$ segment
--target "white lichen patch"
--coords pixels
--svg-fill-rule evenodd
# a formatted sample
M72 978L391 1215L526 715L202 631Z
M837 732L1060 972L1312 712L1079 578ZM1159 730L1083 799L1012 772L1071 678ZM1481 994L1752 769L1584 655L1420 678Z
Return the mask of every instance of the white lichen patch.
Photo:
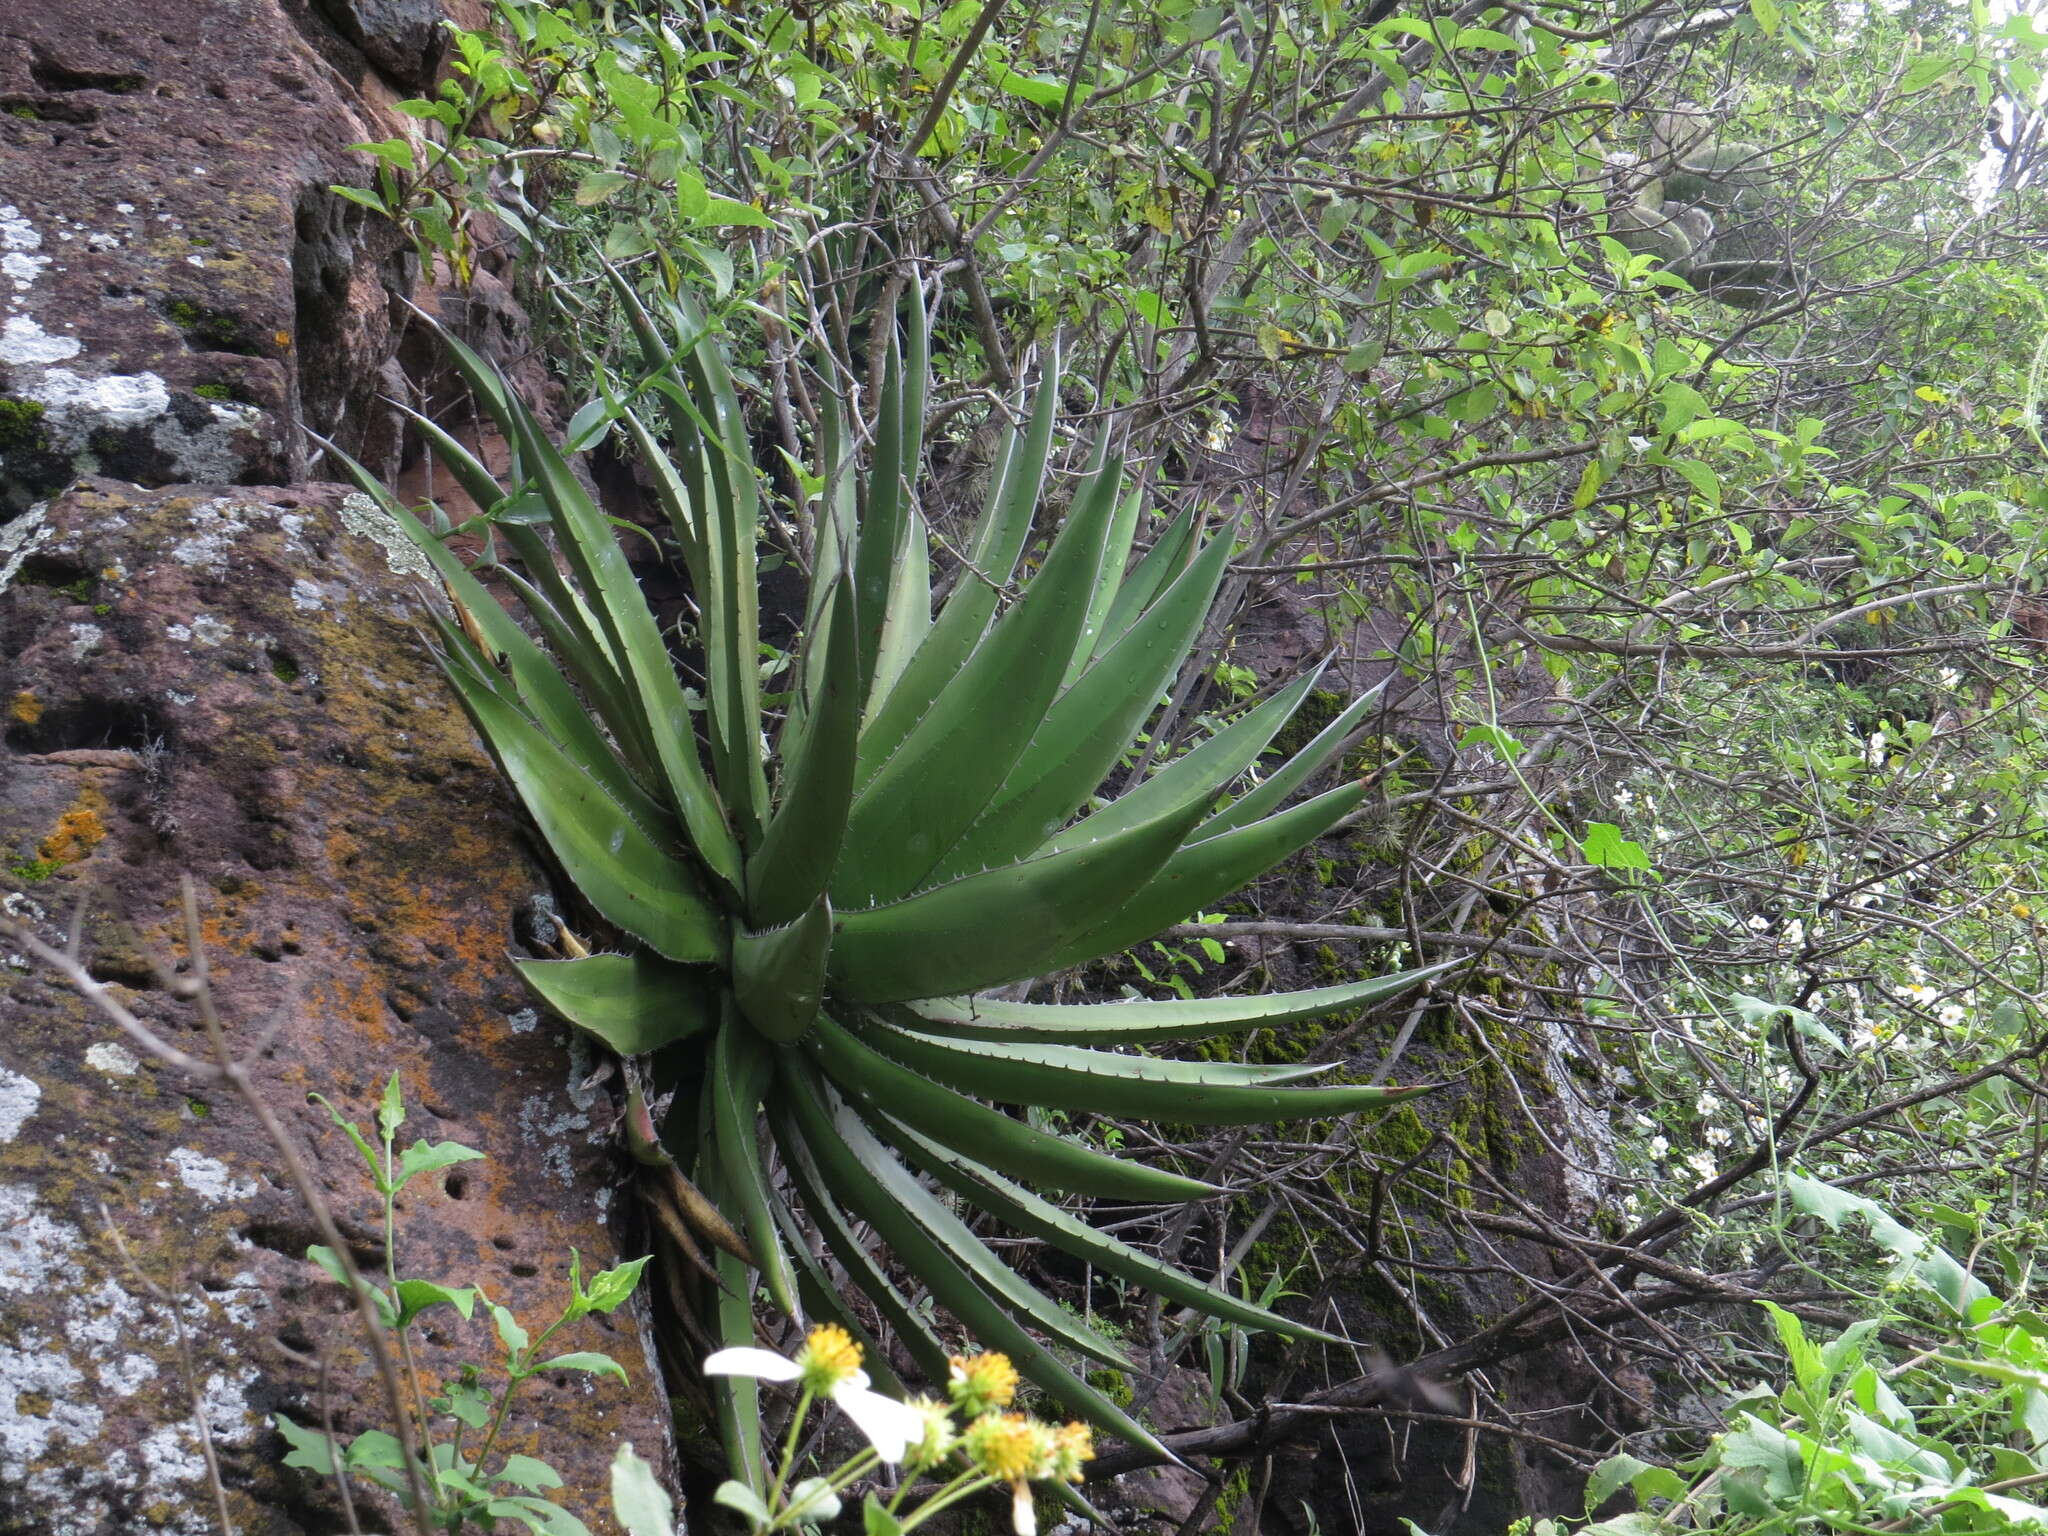
M71 655L74 662L82 662L89 656L100 649L104 641L104 631L97 625L80 622L69 625Z
M26 293L47 267L51 264L52 258L45 256L36 256L17 251L9 251L0 255L0 274L11 280L15 293Z
M215 498L194 507L190 514L191 532L171 547L170 556L177 563L215 575L226 575L232 548L246 529L240 518L241 507L230 498Z
M30 1078L0 1066L0 1144L13 1141L37 1109L42 1093L41 1086Z
M30 317L18 314L9 317L0 329L0 363L16 366L46 366L76 357L82 350L82 343L74 337L52 335ZM29 398L41 398L31 391Z
M82 1372L62 1353L49 1347L40 1335L26 1333L15 1346L0 1345L0 1480L21 1481L32 1462L42 1457L58 1442L82 1446L97 1438L105 1422L101 1410L75 1390L83 1380ZM34 1411L23 1398L46 1411Z
M51 445L61 451L78 452L85 448L92 433L102 429L124 430L148 425L168 412L171 397L163 379L153 372L87 377L68 369L50 368L19 391L22 396L46 406L41 424ZM74 338L54 338L69 343L72 356L79 348Z
M325 605L325 598L321 585L309 579L299 578L292 584L291 597L294 608L301 612L319 612Z
M132 1337L144 1317L141 1302L111 1278L96 1287L69 1297L65 1306L65 1336L73 1345L95 1359L107 1357L122 1342Z
M84 1054L85 1064L93 1069L115 1076L132 1076L138 1070L139 1060L132 1052L118 1042L100 1042L89 1047Z
M240 475L246 457L236 443L237 434L258 430L266 420L265 413L253 406L232 402L212 402L209 406L211 421L190 428L174 416L165 414L152 431L152 441L169 456L181 477L193 483L230 483Z
M256 1194L257 1186L253 1180L235 1178L224 1162L188 1148L177 1148L165 1159L171 1163L185 1187L211 1202L246 1199Z
M218 1372L209 1375L200 1394L200 1410L204 1414L210 1434L217 1444L233 1447L247 1444L257 1433L261 1424L248 1399L248 1390L256 1381L259 1373L253 1368L246 1367L231 1374Z
M34 1189L27 1185L0 1186L0 1293L42 1293L81 1287L85 1280L76 1258L84 1240L76 1228L55 1220L38 1208Z
M165 1488L172 1484L196 1481L206 1477L206 1465L196 1432L190 1424L182 1422L161 1427L143 1440L138 1448L147 1470L146 1483L152 1488Z
M99 1381L105 1389L120 1397L133 1396L145 1384L156 1377L159 1369L157 1363L148 1356L137 1353L128 1353L115 1360L99 1364L97 1371Z
M233 637L232 626L213 614L202 613L197 615L187 624L166 625L166 636L176 643L211 648L220 646ZM187 703L191 701L190 696L173 702Z
M523 1101L518 1112L518 1123L522 1140L537 1151L541 1170L566 1186L574 1184L574 1163L570 1148L564 1143L571 1132L588 1129L591 1124L590 1116L581 1113L556 1111L544 1095L532 1095Z
M351 492L343 499L338 510L339 519L347 532L372 540L382 548L388 568L396 574L411 575L427 581L434 580L434 573L430 563L397 523L369 497L360 492Z
M0 529L0 594L4 594L27 558L53 535L46 521L47 503L38 503Z
M525 1034L533 1032L538 1026L539 1018L537 1010L530 1008L522 1008L507 1016L508 1027L516 1034Z

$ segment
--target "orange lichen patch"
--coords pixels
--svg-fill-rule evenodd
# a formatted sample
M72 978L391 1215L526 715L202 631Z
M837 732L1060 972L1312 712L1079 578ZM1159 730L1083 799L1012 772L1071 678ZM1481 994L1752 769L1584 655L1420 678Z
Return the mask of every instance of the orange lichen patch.
M61 815L54 830L40 841L39 850L42 859L52 864L67 865L84 860L107 837L107 829L100 813L107 808L106 796L96 785L86 785L73 806Z
M8 712L11 719L23 725L33 726L40 722L43 712L43 704L31 690L22 690L14 695L10 702Z

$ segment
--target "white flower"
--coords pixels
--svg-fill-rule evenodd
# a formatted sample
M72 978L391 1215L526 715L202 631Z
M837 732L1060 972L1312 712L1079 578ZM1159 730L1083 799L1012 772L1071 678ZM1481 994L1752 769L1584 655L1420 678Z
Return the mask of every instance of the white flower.
M1703 1091L1697 1096L1695 1108L1698 1114L1706 1118L1710 1118L1718 1114L1723 1106L1721 1100L1712 1091Z
M1625 811L1633 805L1635 796L1632 791L1624 787L1616 790L1613 799L1614 808Z
M1653 1157L1661 1159L1668 1154L1670 1146L1668 1139L1661 1134L1652 1138L1648 1144L1650 1153Z
M813 1328L796 1361L761 1348L737 1347L716 1351L702 1366L705 1375L743 1376L774 1382L804 1381L807 1390L829 1397L854 1423L885 1463L901 1464L910 1446L920 1440L926 1429L924 1417L910 1406L870 1390L868 1376L859 1368L860 1348L835 1324Z
M1685 1160L1688 1167L1703 1180L1713 1179L1718 1171L1717 1164L1711 1153L1703 1150L1690 1154Z
M1724 1127L1717 1125L1707 1126L1704 1132L1704 1138L1710 1147L1725 1147L1729 1145L1732 1139L1731 1133Z
M1937 1022L1945 1027L1952 1028L1960 1025L1965 1017L1965 1009L1958 1003L1949 1003L1941 1007L1937 1012Z
M1939 681L1944 688L1952 690L1958 686L1961 680L1960 671L1954 667L1943 667L1938 674Z

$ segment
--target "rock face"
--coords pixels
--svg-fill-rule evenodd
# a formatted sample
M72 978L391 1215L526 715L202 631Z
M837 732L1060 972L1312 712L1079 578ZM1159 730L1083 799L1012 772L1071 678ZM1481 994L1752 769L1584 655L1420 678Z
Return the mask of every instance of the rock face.
M417 617L416 557L366 498L333 487L140 489L96 479L0 532L0 697L7 713L0 788L0 902L54 943L82 901L93 968L139 1014L185 1050L203 1050L189 1006L155 984L143 952L177 953L176 879L195 878L223 1014L272 1104L300 1144L366 1262L377 1253L377 1210L355 1153L306 1095L322 1092L366 1125L384 1079L398 1071L412 1109L401 1138L456 1139L488 1154L419 1183L405 1198L400 1237L410 1273L455 1285L476 1283L531 1322L548 1322L563 1303L569 1248L581 1249L586 1271L618 1261L606 1220L616 1173L607 1096L580 1084L591 1068L534 1010L502 959L518 912L548 883L410 626ZM342 1293L302 1259L312 1229L252 1116L237 1099L143 1060L73 994L0 945L0 1533L213 1529L190 1401L201 1396L241 1531L333 1530L330 1489L285 1470L269 1413L321 1422L320 1351L332 1353L326 1404L343 1433L383 1426L384 1414ZM575 1375L533 1384L513 1447L554 1461L589 1518L617 1441L662 1445L661 1399L635 1311L581 1324L560 1347L611 1352L632 1374L631 1388ZM491 1326L446 1316L421 1367L431 1387L464 1361L492 1358ZM149 1298L142 1275L177 1298L193 1338L189 1368L179 1359L169 1308ZM108 1239L109 1220L133 1251L137 1275Z
M537 1018L503 956L518 915L548 880L416 636L423 587L367 499L309 480L308 426L383 470L397 469L397 436L381 395L402 394L403 307L414 263L397 232L328 189L369 175L347 144L405 131L389 103L434 72L442 7L422 0L43 0L0 7L0 906L55 942L80 906L93 972L178 1046L198 1047L188 1003L158 985L144 955L179 953L176 883L194 878L226 1023L366 1261L379 1252L378 1213L356 1155L307 1094L321 1092L366 1125L384 1080L397 1071L412 1110L400 1139L459 1140L488 1154L414 1184L399 1217L407 1271L453 1285L476 1285L542 1325L561 1307L571 1246L588 1272L616 1262L610 1101L554 1026ZM241 1101L142 1059L76 997L0 943L0 1535L218 1530L193 1415L196 1396L218 1451L235 1529L280 1535L345 1529L329 1485L285 1469L272 1412L346 1432L389 1427L340 1291L303 1260L313 1230ZM579 1325L561 1347L610 1352L632 1374L630 1387L571 1375L532 1383L511 1448L552 1460L594 1531L612 1448L625 1437L659 1461L669 1429L638 1309ZM462 1362L493 1359L491 1327L442 1312L420 1363L429 1390Z
M307 478L301 423L382 464L396 441L388 409L376 402L401 382L386 365L399 339L392 296L410 286L411 251L388 223L328 190L334 183L366 184L366 163L345 146L401 131L380 109L395 99L376 69L410 82L432 67L441 35L425 22L432 3L334 4L354 20L346 36L299 0L54 0L0 9L0 488L0 512L19 510L85 472L143 482L286 483Z

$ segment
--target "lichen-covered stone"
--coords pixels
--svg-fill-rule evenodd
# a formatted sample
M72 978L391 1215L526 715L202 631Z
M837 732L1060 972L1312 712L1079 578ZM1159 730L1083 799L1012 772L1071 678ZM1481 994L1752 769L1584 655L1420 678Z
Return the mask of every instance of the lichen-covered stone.
M136 1012L187 1050L204 1050L186 1004L155 983L148 956L178 954L177 877L194 877L222 1011L258 1078L366 1258L376 1253L375 1207L354 1154L305 1095L320 1091L365 1121L384 1078L400 1073L412 1111L401 1137L460 1140L489 1154L405 1196L400 1226L409 1271L452 1284L478 1283L525 1318L546 1321L561 1304L569 1248L581 1249L586 1273L621 1256L607 1218L616 1180L609 1097L582 1084L558 1030L540 1024L503 958L516 908L547 885L512 810L415 636L420 584L340 487L141 489L100 479L48 503L0 562L0 905L58 943L81 900L91 965ZM330 1488L283 1469L271 1412L320 1421L320 1351L330 1354L327 1405L344 1433L383 1426L384 1412L343 1298L302 1259L313 1230L249 1111L230 1094L194 1084L137 1052L76 996L0 945L0 1536L215 1529L192 1414L196 1392L218 1447L240 1532L336 1531ZM665 1442L665 1413L635 1312L581 1325L562 1347L607 1350L632 1373L630 1389L577 1377L534 1384L513 1447L554 1461L596 1530L605 1467L621 1438L651 1454ZM493 1351L489 1325L449 1317L429 1330L428 1379ZM176 1296L192 1339L190 1368L178 1357L172 1317L114 1250L109 1220L147 1278Z
M394 296L409 290L410 249L389 222L331 192L334 183L367 185L369 161L346 146L399 133L407 120L387 110L395 95L331 21L287 0L46 0L0 7L0 517L16 511L87 472L145 483L222 482L281 484L306 478L305 425L381 462L395 440L390 410L378 403L399 330ZM416 33L439 8L422 0L403 6Z

